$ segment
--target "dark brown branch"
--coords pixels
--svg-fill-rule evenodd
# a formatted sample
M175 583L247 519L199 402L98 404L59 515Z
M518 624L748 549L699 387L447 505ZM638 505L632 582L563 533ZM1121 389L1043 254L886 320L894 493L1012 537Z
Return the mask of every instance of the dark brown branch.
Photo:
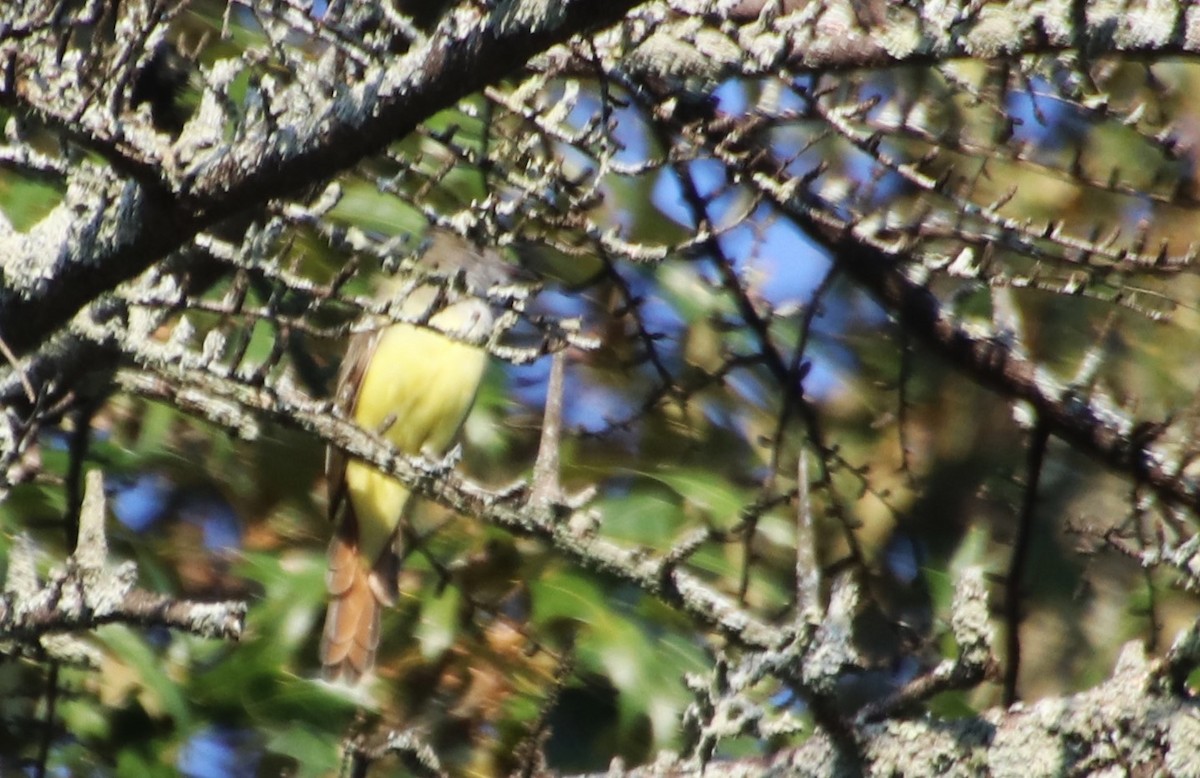
M1022 618L1023 589L1032 540L1033 523L1037 505L1037 496L1048 440L1048 430L1040 422L1035 424L1027 451L1027 468L1022 507L1018 518L1009 567L1005 577L1004 596L1004 617L1007 629L1004 683L1004 699L1006 706L1017 702L1017 684L1019 676L1021 652L1020 629Z
M892 311L902 316L909 332L976 381L1010 398L1030 402L1051 433L1111 468L1150 486L1163 500L1200 509L1200 483L1179 472L1146 442L1136 438L1128 421L1101 398L1084 396L1054 379L1036 363L1017 353L1001 340L975 335L945 311L930 289L914 281L898 264L900 259L877 248L852 240L849 236L818 228L813 232L827 244L847 273ZM807 216L795 214L816 228Z
M786 169L779 159L768 153L726 160L728 154L719 146L728 133L728 118L709 106L701 124L685 124L676 116L678 129L701 142L720 159L746 167L746 180L828 250L843 271L905 325L906 331L977 382L1009 398L1028 402L1051 433L1112 469L1145 484L1167 502L1200 510L1200 482L1180 471L1153 448L1153 440L1134 434L1135 426L1102 396L1086 395L1061 382L1003 340L974 332L947 310L916 272L910 272L906 263L920 258L906 255L906 247L857 229L857 224L840 219L818 199L801 193L793 181L778 180Z

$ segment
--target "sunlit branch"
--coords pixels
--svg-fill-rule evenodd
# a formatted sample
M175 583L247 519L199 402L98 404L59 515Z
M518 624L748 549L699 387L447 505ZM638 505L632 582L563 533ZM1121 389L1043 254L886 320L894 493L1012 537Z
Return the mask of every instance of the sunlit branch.
M559 520L561 513L571 514L584 506L574 504L535 506L528 502L526 489L487 490L459 476L445 464L400 454L391 444L331 412L330 405L309 399L284 379L264 386L250 386L199 366L187 368L168 357L164 345L142 341L122 344L144 368L164 370L171 380L141 371L120 371L116 379L123 388L149 398L168 401L230 429L254 436L258 420L269 420L302 429L401 480L421 496L463 514L481 519L521 536L539 538L580 566L630 583L682 610L700 623L720 631L738 644L768 647L788 638L786 633L759 620L694 575L634 548L625 548Z
M557 4L553 15L542 20L463 18L442 28L406 56L367 70L363 80L329 98L307 91L315 63L308 63L290 86L266 80L257 88L273 122L292 126L289 143L266 144L267 133L245 131L235 143L220 142L227 120L219 91L211 84L202 106L170 150L159 136L130 133L126 117L87 111L87 131L76 139L110 159L111 169L79 166L60 209L79 218L43 219L30 234L0 234L0 253L31 272L8 277L0 301L0 333L19 356L71 317L96 294L134 276L217 221L325 179L410 132L420 121L516 68L535 55L579 32L615 22L634 4L626 0L599 4L573 0ZM25 52L44 58L36 63L15 55L16 43L10 33L0 34L0 58L13 66L0 88L0 103L36 113L46 120L72 126L78 104L84 101L83 89L56 62L53 44ZM35 285L36 268L54 267L54 283ZM217 65L227 84L239 70L239 62L227 61ZM92 224L86 232L71 225ZM137 146L142 137L155 139Z
M38 581L34 567L34 548L28 540L18 540L10 556L5 595L0 602L0 639L29 647L33 653L42 653L38 642L49 635L87 630L103 624L120 623L139 626L166 626L203 637L238 640L244 631L245 602L220 602L206 603L183 600L137 588L138 568L131 562L110 565L104 527L106 516L102 475L96 470L89 472L80 519L79 544L64 566L54 571L46 581Z

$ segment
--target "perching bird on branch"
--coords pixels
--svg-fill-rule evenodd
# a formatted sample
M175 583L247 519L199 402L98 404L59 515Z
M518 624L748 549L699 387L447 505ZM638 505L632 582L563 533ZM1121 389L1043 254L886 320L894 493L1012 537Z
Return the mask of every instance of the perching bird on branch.
M480 248L454 234L435 230L419 263L420 273L429 275L429 281L416 286L401 304L404 316L427 321L427 325L400 323L354 336L338 376L337 405L362 428L379 433L405 454L440 457L451 447L473 403L487 363L487 351L475 344L492 331L494 319L490 305L478 295L511 279L512 268L493 250ZM396 604L405 521L412 507L411 492L400 481L331 447L326 458L330 516L336 527L328 552L327 585L330 597L320 651L325 678L354 681L372 668L379 641L382 606Z

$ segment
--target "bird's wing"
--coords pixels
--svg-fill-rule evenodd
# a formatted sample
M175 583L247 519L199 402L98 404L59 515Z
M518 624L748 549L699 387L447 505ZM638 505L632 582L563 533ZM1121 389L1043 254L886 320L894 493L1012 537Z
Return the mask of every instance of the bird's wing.
M357 334L351 340L339 371L336 388L335 405L344 419L353 419L364 374L381 335L382 329ZM328 518L336 524L340 512L347 501L346 473L347 455L336 446L328 446L326 460L326 475L328 487Z

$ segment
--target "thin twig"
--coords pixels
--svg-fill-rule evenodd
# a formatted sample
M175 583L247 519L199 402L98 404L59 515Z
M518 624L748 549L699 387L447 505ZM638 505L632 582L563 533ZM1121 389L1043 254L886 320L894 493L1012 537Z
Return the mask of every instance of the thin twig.
M54 739L56 710L59 687L59 664L51 661L47 681L45 723L40 743L37 759L34 766L36 778L45 778L47 769L51 745Z
M1022 619L1023 585L1029 556L1034 516L1036 511L1037 495L1049 434L1048 426L1039 419L1034 428L1027 453L1027 481L1016 533L1013 543L1013 552L1005 579L1004 619L1007 627L1003 699L1007 706L1016 702L1021 653L1020 634L1020 623Z
M27 374L20 363L16 355L7 344L3 337L0 337L0 353L10 364L19 377L22 386L30 403L36 403L37 399L37 394Z
M821 607L821 572L816 555L816 538L811 505L808 469L808 448L802 448L799 457L797 475L796 547L796 620L798 629L807 621L820 619L823 615Z
M562 349L552 355L547 387L546 403L538 452L533 471L533 480L530 496L531 504L545 506L561 501L562 493L559 477L560 461L560 447L564 398L565 354Z

